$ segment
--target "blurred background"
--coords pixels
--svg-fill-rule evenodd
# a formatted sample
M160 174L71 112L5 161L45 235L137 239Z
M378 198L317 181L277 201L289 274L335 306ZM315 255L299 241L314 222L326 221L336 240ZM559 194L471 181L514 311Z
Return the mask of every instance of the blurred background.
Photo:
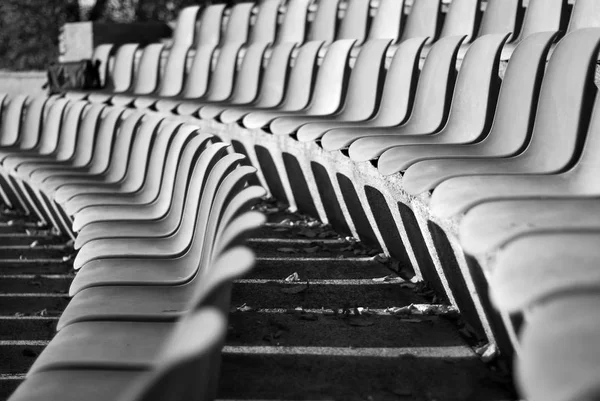
M56 60L58 53L58 39L60 27L66 22L93 21L118 22L151 21L174 22L179 10L183 7L195 4L224 3L235 3L240 0L96 0L0 0L0 69L13 71L42 70L51 62Z

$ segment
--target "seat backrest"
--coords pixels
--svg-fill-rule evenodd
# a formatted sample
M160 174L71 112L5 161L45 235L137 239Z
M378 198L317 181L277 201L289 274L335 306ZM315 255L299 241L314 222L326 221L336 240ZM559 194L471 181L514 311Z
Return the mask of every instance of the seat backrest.
M38 147L38 152L43 155L48 155L54 152L58 143L62 121L68 105L70 103L66 100L61 98L53 101L49 108L48 113L44 119L40 136Z
M194 38L196 22L197 17L200 6L189 6L182 9L179 13L176 24L175 30L173 33L172 47L178 47L180 46L187 47L191 46L194 41Z
M331 0L327 1L320 1L316 3L317 8L307 36L307 41L323 41L328 44L335 40L336 34L338 9L340 0Z
M391 42L390 39L367 40L362 46L350 75L345 97L345 101L342 114L352 120L358 121L365 120L372 116L376 110L377 104L381 95L381 84L385 75L385 58L388 47Z
M25 110L25 105L28 99L27 95L16 95L11 97L7 106L3 106L2 115L2 119L0 127L0 146L14 146L20 141L22 115L23 117Z
M196 46L194 57L186 78L182 93L183 98L197 98L206 94L208 88L211 75L211 66L217 44L206 44L201 46Z
M181 92L183 86L186 70L185 66L186 66L189 49L189 47L181 46L170 48L163 73L158 86L157 92L160 97L168 97L175 96Z
M501 82L498 74L501 50L510 33L486 35L475 40L471 45L465 55L457 77L450 105L448 120L443 130L444 139L451 143L463 143L475 141L483 135L487 134L490 128Z
M464 38L460 35L442 38L433 44L425 60L417 85L413 109L406 125L410 125L410 134L433 133L440 129L446 120L456 77L456 59L458 50Z
M442 30L440 36L443 37L447 36L466 35L465 42L469 43L475 39L477 24L480 18L481 8L481 0L453 0L446 15Z
M300 49L296 57L294 65L291 70L282 110L298 110L304 108L309 102L314 82L315 73L318 68L317 64L318 54L324 43L318 41L306 42Z
M368 40L379 39L391 39L393 44L398 40L400 36L402 20L404 8L404 0L380 0L376 15L373 19L369 29Z
M153 43L155 44L150 44L144 48L134 80L133 87L133 93L140 95L152 93L157 88L160 69L161 56L164 49L164 45L160 43Z
M289 0L286 12L277 34L276 43L284 43L289 42L301 44L305 40L307 20L309 0Z
M223 101L230 97L234 87L238 55L243 46L243 43L229 43L220 49L220 51L214 71L211 77L207 94L209 101Z
M414 2L411 11L406 20L401 38L402 41L414 37L428 37L428 43L432 43L436 38L440 18L441 8L441 0L419 0Z
M91 137L90 144L93 143L93 137L96 131L96 123L104 107L102 104L92 104L87 108L87 102L79 101L69 103L61 128L56 149L56 159L61 161L69 159L74 156L77 141L86 136Z
M367 36L367 31L369 15L369 0L349 0L347 6L346 12L341 22L335 39L340 40L353 39L356 41L356 45L361 45L365 40Z
M44 115L48 109L49 109L53 99L43 96L32 98L27 104L25 111L25 117L23 121L20 133L19 146L22 149L31 149L37 146L39 142L42 130L42 126L45 124L44 119Z
M522 0L502 0L500 1L488 1L487 6L484 12L478 34L480 36L490 34L510 32L514 33L518 31L517 23L519 14L522 12Z
M109 72L109 59L113 49L115 45L111 44L101 44L96 46L93 53L92 58L93 62L100 62L98 70L100 79L101 86L105 84L107 76Z
M134 79L134 67L136 54L139 48L138 44L129 43L131 44L124 44L119 47L115 55L112 73L108 75L105 87L108 90L115 92L125 92L131 87Z
M254 43L247 47L239 70L235 77L235 85L230 99L233 103L242 104L249 103L255 100L258 93L258 89L260 85L263 62L264 55L268 47L268 43Z
M558 43L548 63L542 86L531 140L521 159L529 165L535 166L536 171L557 172L569 167L572 162L579 156L579 151L585 137L592 112L594 100L598 90L594 83L595 68L600 44L600 28L587 28L571 32Z
M562 29L561 22L564 20L563 15L567 10L567 0L529 0L529 4L526 10L522 27L516 42L520 41L534 33L539 32L546 32L550 31L554 32Z
M551 45L556 37L557 32L544 32L542 33L535 33L522 40L512 54L507 66L500 91L491 132L485 140L487 145L499 154L511 155L516 153L523 147L531 132L535 116L540 89L545 68L546 60Z
M342 100L348 67L348 61L351 49L356 42L351 39L334 41L329 47L318 72L312 97L310 109L311 114L330 114L335 112L339 107Z
M273 47L271 56L264 72L264 77L261 82L259 97L257 104L258 107L274 107L281 103L286 89L286 80L288 76L291 55L297 44L291 42L287 42L276 45Z
M245 3L239 3L232 7L232 10L228 20L226 30L222 40L222 45L225 45L229 43L245 43L248 41L250 29L250 22L254 3L247 2Z
M223 19L223 15L226 5L224 4L214 4L204 8L196 24L195 42L195 46L198 47L206 45L215 45L219 43L221 39L221 28Z
M569 33L579 29L588 28L600 27L600 2L593 0L577 0L573 7L570 20L567 31Z
M398 46L387 72L382 92L380 105L377 116L378 123L382 126L392 126L401 124L407 119L411 111L419 75L419 63L420 55L427 38L412 38L403 42Z
M125 173L133 140L141 122L144 117L144 113L137 110L126 116L118 125L115 135L115 139L112 144L112 148L110 152L110 158L106 168L106 172L111 181L116 181L123 177Z
M88 107L85 113L78 130L76 141L76 146L74 150L73 165L78 166L84 166L91 162L93 156L95 144L99 142L100 123L102 117L110 107L105 105L96 105L96 107Z
M279 0L262 0L258 7L258 11L255 22L251 29L250 38L250 43L275 43L277 36L277 23L279 8L281 1Z
M124 109L121 108L107 107L104 114L101 118L99 123L98 132L96 136L96 142L93 148L85 149L91 153L91 158L89 170L89 174L99 174L107 170L111 157L111 152L118 128L119 123L125 120Z
M214 308L201 308L186 315L175 324L174 328L162 348L151 371L132 383L117 401L181 401L193 399L204 400L209 399L211 392L211 372L215 367L211 366L215 355L220 352L227 329L227 324L223 313ZM248 254L240 253L232 256L245 257L239 261L243 264ZM232 257L228 257L227 262L232 262Z

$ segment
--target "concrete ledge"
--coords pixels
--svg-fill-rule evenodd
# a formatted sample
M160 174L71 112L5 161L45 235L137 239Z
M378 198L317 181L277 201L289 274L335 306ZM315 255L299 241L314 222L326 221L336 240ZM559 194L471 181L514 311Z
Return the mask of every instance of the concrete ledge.
M15 94L24 94L37 96L46 94L46 90L41 88L47 82L47 76L45 71L28 71L20 72L0 70L0 93Z

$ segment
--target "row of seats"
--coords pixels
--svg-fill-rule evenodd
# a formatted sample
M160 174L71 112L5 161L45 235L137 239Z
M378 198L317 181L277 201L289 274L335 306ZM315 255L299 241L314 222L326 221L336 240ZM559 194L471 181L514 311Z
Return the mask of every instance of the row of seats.
M260 186L247 185L256 169L244 165L244 156L230 151L230 146L178 118L85 102L54 98L33 98L15 96L4 100L0 139L14 139L15 146L1 146L3 195L12 202L65 230L81 232L76 241L79 250L74 266L78 272L70 287L71 301L58 322L56 335L40 355L10 400L84 399L161 400L209 400L215 397L221 350L226 332L232 281L246 274L253 266L254 254L240 242L264 222L264 215L248 209L266 193Z
M482 14L480 0L453 0L444 16L438 0L415 0L409 15L403 16L403 1L383 0L364 34L348 28L368 20L369 1L350 1L336 31L324 29L337 25L338 2L319 1L313 22L307 22L308 1L290 0L278 25L279 0L264 0L259 4L254 25L249 22L255 4L243 3L231 8L223 36L219 36L223 6L183 9L172 45L161 69L163 44L149 45L135 64L136 45L121 46L111 58L106 88L96 92L68 92L65 97L88 108L129 106L127 113L180 119L199 128L199 132L228 141L258 169L257 179L272 195L366 241L377 242L418 279L424 279L444 298L458 307L474 333L484 336L508 358L515 351L517 379L524 396L531 400L592 400L598 397L594 332L599 320L593 317L597 294L594 274L594 133L597 129L595 70L600 41L600 3L593 0L576 0L571 11L566 0L530 0L524 13L521 1L489 0ZM144 136L132 150L117 143L130 141L127 135L118 135L112 147L98 129L95 140L79 135L91 129L67 130L69 115L49 109L37 149L39 119L26 119L20 129L3 129L3 146L55 156L62 163L91 161L95 172L111 164L110 177L135 199L134 206L116 210L110 204L116 199L53 176L50 165L34 170L19 167L9 158L3 162L4 196L12 205L20 205L76 238L78 274L71 291L77 299L97 277L121 276L121 269L94 267L111 254L124 265L143 255L153 258L185 249L190 240L169 240L169 249L142 241L127 245L120 237L144 236L145 229L129 231L120 221L160 215L172 204L183 213L187 205L173 194L186 185L165 146ZM6 117L43 109L42 100L31 101L4 99L2 126L16 120ZM179 40L179 26L199 13L198 33L188 41ZM76 322L89 309L72 306L62 316L60 327ZM167 219L156 227L165 238L173 227ZM156 176L155 170L172 179L159 182L144 179ZM189 222L182 238L193 237L196 228ZM112 294L104 292L91 303L102 304ZM231 40L239 26L249 27L242 36ZM184 61L191 51L194 59L188 69ZM153 204L147 211L138 211L140 204Z

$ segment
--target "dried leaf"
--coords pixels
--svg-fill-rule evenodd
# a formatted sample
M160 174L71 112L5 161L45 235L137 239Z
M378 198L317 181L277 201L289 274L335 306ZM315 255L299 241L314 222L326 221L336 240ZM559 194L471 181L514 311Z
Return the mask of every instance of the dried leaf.
M372 259L372 260L382 264L389 264L391 259L390 258L390 257L385 255L384 253L382 253L375 255Z
M377 278L373 278L372 281L377 282L395 282L399 281L403 282L404 280L400 278L393 274Z
M36 240L34 241L30 244L31 249L32 248L36 248L35 247L39 246L39 242L40 241Z
M289 248L283 247L285 248L277 248L277 251L284 253L297 253L298 251L297 249L293 248Z
M248 312L253 310L253 308L249 306L245 303L235 309L239 312Z
M286 280L284 281L289 282L295 282L300 281L299 276L297 272L295 272L284 279Z

